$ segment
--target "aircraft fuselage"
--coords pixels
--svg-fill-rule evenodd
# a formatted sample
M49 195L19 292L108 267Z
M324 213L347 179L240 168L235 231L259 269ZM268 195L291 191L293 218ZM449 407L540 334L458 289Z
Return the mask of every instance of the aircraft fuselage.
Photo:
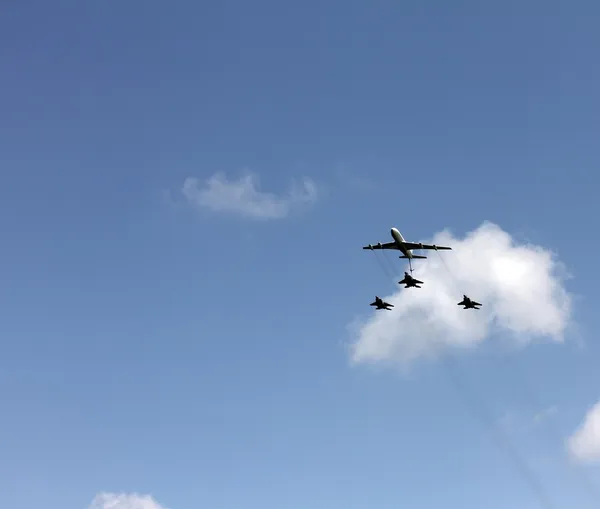
M402 253L402 254L408 258L412 258L412 251L404 247L405 240L402 235L397 228L393 227L390 232L392 237L398 246L398 248Z

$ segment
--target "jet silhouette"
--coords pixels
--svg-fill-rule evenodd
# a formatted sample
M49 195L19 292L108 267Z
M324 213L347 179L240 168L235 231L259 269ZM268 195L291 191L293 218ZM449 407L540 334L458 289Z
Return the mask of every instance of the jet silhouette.
M387 310L391 310L391 308L395 306L386 302L381 299L380 297L376 296L375 301L370 304L370 306L376 306L377 311L378 310L383 309Z
M462 309L479 309L482 304L472 300L468 297L465 295L463 295L463 300L456 305L460 305L465 307Z
M403 288L411 288L409 287L422 288L419 285L423 284L423 282L413 277L406 272L404 272L404 277L401 281L397 282L400 284L404 284L406 286Z

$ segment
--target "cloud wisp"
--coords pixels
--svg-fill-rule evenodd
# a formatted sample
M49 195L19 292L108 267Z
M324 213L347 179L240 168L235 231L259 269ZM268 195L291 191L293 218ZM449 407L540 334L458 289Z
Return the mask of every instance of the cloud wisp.
M593 463L600 462L600 401L589 409L584 418L582 423L567 440L567 449L573 459L582 463Z
M353 334L350 354L353 363L396 362L405 364L420 357L430 357L449 347L473 347L496 333L507 333L525 342L541 336L562 342L571 314L571 297L564 286L565 270L550 251L539 246L516 243L509 234L493 223L486 222L460 240L447 231L436 234L432 240L434 244L451 246L453 251L427 253L428 259L414 261L415 276L425 282L421 289L404 289L397 285L398 290L383 299L395 305L393 312L375 312L365 321L355 323L349 327ZM464 294L483 304L480 310L463 310L457 304Z
M539 429L539 428L550 424L550 420L556 417L558 410L558 406L551 406L536 412L522 412L515 410L507 411L498 422L500 428L509 433L524 433Z
M159 504L149 495L140 495L135 493L129 494L105 493L101 493L97 495L87 509L169 509Z
M189 177L185 180L181 191L188 202L195 206L209 209L215 212L235 214L249 218L263 220L284 218L296 207L312 203L316 200L317 194L316 184L310 179L304 178L301 184L293 182L290 190L287 194L281 195L259 190L259 178L254 174L249 173L245 174L238 179L228 179L224 173L218 172L203 182L199 178Z

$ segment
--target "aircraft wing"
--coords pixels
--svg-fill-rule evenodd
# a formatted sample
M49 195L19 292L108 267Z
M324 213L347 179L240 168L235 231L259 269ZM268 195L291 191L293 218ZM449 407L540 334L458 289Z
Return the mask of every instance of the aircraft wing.
M417 284L423 284L423 281L422 281L415 279L414 278L414 282Z
M438 250L449 250L453 249L451 247L443 246L432 245L419 243L408 242L404 242L404 246L408 249L415 249Z
M478 306L482 306L482 304L475 301L471 301L472 304Z
M370 244L366 246L363 246L363 249L368 249L373 250L373 249L377 250L382 249L398 249L397 244L394 242L390 242L388 243L380 243L372 245Z

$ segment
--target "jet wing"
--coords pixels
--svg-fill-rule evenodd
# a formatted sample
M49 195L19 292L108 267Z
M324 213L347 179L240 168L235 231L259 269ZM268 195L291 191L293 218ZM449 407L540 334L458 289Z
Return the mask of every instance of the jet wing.
M482 304L475 301L471 301L472 304L478 306L482 306Z
M390 242L388 243L380 243L373 245L370 244L366 246L363 246L363 249L377 250L382 249L398 249L398 245L394 242Z
M433 245L418 243L408 242L404 242L404 247L411 250L415 249L438 250L451 250L452 248L450 247Z
M417 280L418 279L413 279L414 282L418 284L423 284L423 281Z

